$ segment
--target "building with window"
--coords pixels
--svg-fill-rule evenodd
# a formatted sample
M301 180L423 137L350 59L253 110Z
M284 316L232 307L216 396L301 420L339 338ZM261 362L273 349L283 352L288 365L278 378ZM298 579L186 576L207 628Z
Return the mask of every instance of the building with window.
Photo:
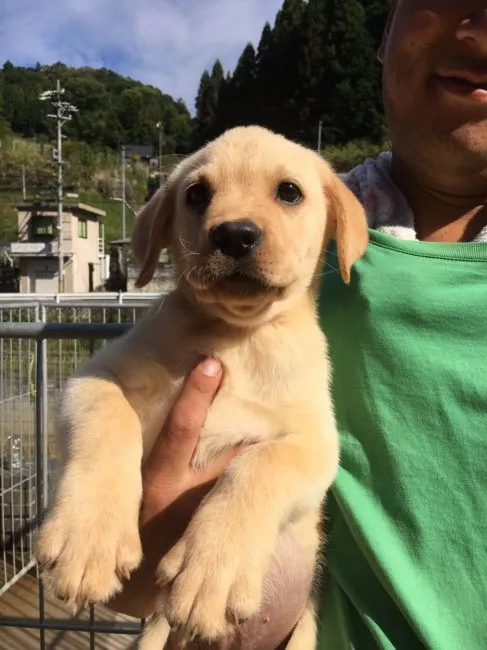
M10 252L20 270L19 284L21 293L56 293L58 289L58 251L57 204L48 202L34 201L17 204L19 240L11 245ZM107 278L107 258L104 252L103 219L105 215L104 211L82 203L64 203L62 224L63 230L63 247L65 292L87 292L97 290Z

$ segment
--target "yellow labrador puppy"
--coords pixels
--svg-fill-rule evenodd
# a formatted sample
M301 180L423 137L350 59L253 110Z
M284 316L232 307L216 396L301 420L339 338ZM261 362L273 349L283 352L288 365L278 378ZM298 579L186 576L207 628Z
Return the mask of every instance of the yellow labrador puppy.
M126 335L93 356L67 384L57 425L65 457L55 503L40 532L36 554L48 588L76 606L111 598L142 559L137 520L141 495L141 461L147 456L187 375L203 354L221 359L225 377L208 415L193 464L201 467L224 449L244 441L250 445L233 460L195 514L183 537L160 562L161 610L142 639L142 648L161 650L172 624L177 624L187 637L212 641L231 632L233 622L253 616L261 604L264 578L282 529L294 527L302 553L318 557L320 505L338 469L339 449L329 386L330 380L326 343L316 319L314 293L322 267L325 246L330 237L336 237L340 272L348 284L352 266L366 249L368 234L363 208L319 155L260 127L233 128L181 163L140 213L133 232L133 248L141 264L139 287L151 280L162 247L171 246L178 274L177 290L163 299ZM299 650L314 649L315 629L311 602L296 630L290 646Z

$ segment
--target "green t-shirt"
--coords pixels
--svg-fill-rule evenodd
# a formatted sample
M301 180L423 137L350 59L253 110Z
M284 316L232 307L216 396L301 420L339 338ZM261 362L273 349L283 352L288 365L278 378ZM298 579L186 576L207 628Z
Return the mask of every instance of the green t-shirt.
M487 243L442 244L400 240L371 230L371 241L365 257L356 264L351 285L346 288L337 272L324 274L320 300L320 312L324 331L328 337L333 368L333 391L342 449L340 471L328 502L326 568L323 580L319 650L487 650ZM326 261L335 266L333 249Z

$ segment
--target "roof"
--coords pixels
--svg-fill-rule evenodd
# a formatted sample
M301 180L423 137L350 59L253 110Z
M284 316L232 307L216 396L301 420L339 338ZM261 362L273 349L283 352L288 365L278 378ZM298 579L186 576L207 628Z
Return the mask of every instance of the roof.
M125 145L125 151L127 155L139 156L144 157L152 157L154 153L154 147L151 145L140 145L134 144L132 145Z
M24 201L16 203L15 206L17 210L21 210L30 211L34 209L42 212L57 211L57 202L38 200L33 200L31 201ZM107 213L103 210L83 203L63 202L63 212L67 210L84 213L91 216L100 217L105 217Z

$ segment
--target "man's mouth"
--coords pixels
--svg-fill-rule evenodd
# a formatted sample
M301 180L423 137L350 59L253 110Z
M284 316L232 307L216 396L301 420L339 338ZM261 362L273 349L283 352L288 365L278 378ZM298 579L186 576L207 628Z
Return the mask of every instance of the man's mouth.
M487 102L487 77L479 77L473 74L453 74L442 74L437 76L437 78L443 88L448 92L457 96L481 102Z

